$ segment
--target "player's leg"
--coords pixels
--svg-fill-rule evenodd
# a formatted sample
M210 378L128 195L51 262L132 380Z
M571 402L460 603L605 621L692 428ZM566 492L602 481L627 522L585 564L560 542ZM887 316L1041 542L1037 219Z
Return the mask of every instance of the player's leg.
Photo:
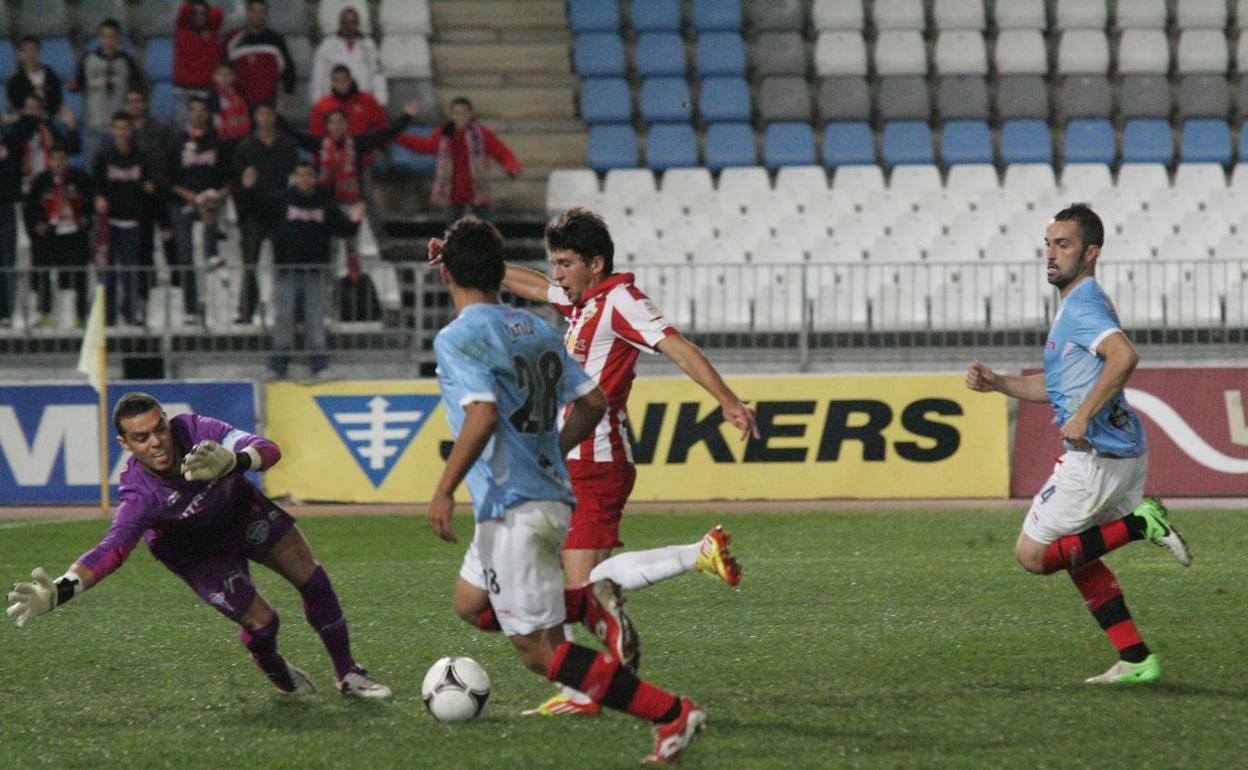
M625 590L637 590L692 571L698 571L717 577L733 587L740 582L741 569L730 553L731 535L718 524L696 542L684 545L669 546L639 551L629 551L613 555L598 564L590 571L589 582L609 579Z
M277 650L277 637L280 626L280 618L264 597L253 589L254 597L245 612L237 619L240 625L240 639L256 664L280 692L287 694L303 694L315 692L315 688L305 672L288 663ZM217 606L219 610L228 615L224 607Z

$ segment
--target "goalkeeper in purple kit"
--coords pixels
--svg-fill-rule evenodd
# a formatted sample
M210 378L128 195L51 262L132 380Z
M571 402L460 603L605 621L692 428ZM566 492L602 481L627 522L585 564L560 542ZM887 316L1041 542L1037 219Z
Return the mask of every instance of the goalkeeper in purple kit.
M63 576L53 581L40 566L32 570L32 582L13 585L6 613L21 625L58 607L104 579L122 565L140 539L145 539L152 554L185 582L205 602L241 626L240 638L256 663L281 693L313 693L315 687L305 673L287 662L277 651L278 613L257 590L250 575L249 560L265 565L290 582L301 593L306 619L319 634L334 664L338 691L346 697L389 698L391 689L377 682L352 658L346 621L337 596L323 567L316 561L294 518L265 497L243 473L268 469L280 460L280 450L274 442L202 415L179 415L169 420L158 400L144 393L128 393L117 402L112 416L119 444L133 454L121 476L120 503L111 527L100 543L80 557Z

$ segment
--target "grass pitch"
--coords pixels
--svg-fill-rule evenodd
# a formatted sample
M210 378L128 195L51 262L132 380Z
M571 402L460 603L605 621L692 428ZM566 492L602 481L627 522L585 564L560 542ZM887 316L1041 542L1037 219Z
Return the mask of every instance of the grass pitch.
M1011 557L1020 512L899 512L625 516L624 537L632 549L693 540L717 520L728 524L746 576L737 590L695 573L631 595L629 608L642 636L642 675L694 698L709 711L710 727L685 756L686 768L1222 768L1243 766L1248 750L1248 677L1245 611L1248 601L1243 512L1180 512L1176 518L1194 549L1195 566L1185 570L1160 549L1138 542L1108 557L1144 637L1162 659L1163 680L1155 685L1093 689L1081 681L1107 668L1116 657L1065 574L1037 578L1018 569ZM450 592L464 548L435 540L422 517L307 518L300 523L343 598L357 658L397 692L392 703L347 702L333 691L330 661L304 620L296 591L259 566L258 583L282 615L281 650L317 682L319 693L295 700L277 695L253 666L229 624L140 548L121 571L71 604L18 630L7 618L0 632L0 767L27 767L570 768L633 768L650 747L649 727L622 714L587 720L545 720L518 716L553 692L550 684L523 670L505 638L470 628L451 614ZM24 579L36 564L56 575L105 531L105 522L0 524L0 581ZM423 673L436 657L469 654L487 668L494 694L483 720L445 727L427 716L418 692ZM456 524L465 543L472 525L462 516Z

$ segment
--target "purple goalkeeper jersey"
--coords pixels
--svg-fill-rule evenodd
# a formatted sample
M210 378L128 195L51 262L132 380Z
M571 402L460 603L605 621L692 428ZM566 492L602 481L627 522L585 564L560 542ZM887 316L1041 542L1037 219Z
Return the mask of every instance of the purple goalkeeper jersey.
M98 581L115 570L123 563L140 539L145 537L150 548L160 541L162 548L174 548L191 556L196 552L211 553L216 545L223 542L260 495L251 481L241 474L231 474L212 481L187 481L181 476L157 477L132 457L120 477L120 503L109 531L101 541L75 562L93 570ZM254 445L262 459L260 470L269 468L281 458L278 446L268 439L239 430L224 422L202 415L180 415L169 420L177 457L183 456L202 440L213 440L236 453Z

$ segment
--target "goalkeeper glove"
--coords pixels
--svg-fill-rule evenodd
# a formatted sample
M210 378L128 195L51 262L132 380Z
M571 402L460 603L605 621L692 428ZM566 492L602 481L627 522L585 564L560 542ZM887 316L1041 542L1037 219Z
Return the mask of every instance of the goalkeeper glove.
M72 571L53 582L42 567L37 567L31 573L32 583L15 583L7 598L11 603L6 610L6 615L16 619L17 626L21 627L32 618L45 614L72 598L77 592L82 590L82 579Z
M205 440L196 445L185 457L181 467L184 478L189 481L202 481L218 479L236 470L248 470L253 464L251 454L240 455L222 446L217 441ZM245 456L248 460L244 463L240 463L240 456Z

